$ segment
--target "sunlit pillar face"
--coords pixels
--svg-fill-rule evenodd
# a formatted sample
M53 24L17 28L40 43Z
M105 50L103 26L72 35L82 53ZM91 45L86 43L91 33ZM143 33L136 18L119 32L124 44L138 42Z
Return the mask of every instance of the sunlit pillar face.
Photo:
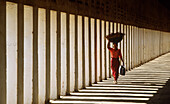
M66 40L66 24L67 26L66 21L66 13L62 12L61 13L61 92L62 90L61 95L65 95L66 93L66 89L67 83L66 85L67 81L67 75L66 77L67 73L66 68L67 68L67 64L65 63L67 63L66 52L67 51L66 46L67 41Z
M121 32L120 23L117 23L117 29L118 31L116 32Z
M110 34L114 32L113 27L113 22L110 22ZM113 49L113 45L111 41L111 46Z
M105 47L106 49L105 44L105 36L104 32L105 34L104 29L105 31L104 26L105 24L103 23L105 23L102 19L102 23L101 21L102 24L101 25L102 29L101 27L102 33L102 39L101 37L102 41L102 77L103 75L102 79L104 79L105 73L105 67L106 69L105 64L106 66L105 59L106 61L105 54Z
M91 58L92 62L91 60L92 64L91 63L92 67L92 83L96 82L95 81L95 76L94 78L95 74L95 23L94 18L91 18Z
M83 68L82 62L83 64L82 57L83 57L82 52L83 51L82 48L83 48L82 45L82 38L83 40L82 33L82 16L79 16L78 14L78 67L79 71L77 72L79 72L78 77L78 87L81 88L82 86L82 66Z
M69 28L70 26L70 33L69 31L70 39L70 83L71 81L70 86L70 91L74 91L75 85L75 47L76 49L75 44L75 40L76 42L75 37L75 15L70 15L70 21L69 26L70 24Z
M57 62L57 54L56 56L57 48L56 50L57 44L57 12L55 11L50 11L50 39L51 41L50 46L51 44L50 49L51 49L50 52L51 52L50 54L51 64L50 62L51 69L50 69L51 71L50 76L51 74L50 82L51 86L50 91L51 89L50 93L50 95L51 93L50 98L53 99L57 98L57 78L56 80L57 76L55 75L57 75L56 71L57 67L56 62L57 64L56 60Z
M100 60L100 52L101 54L100 49L100 21L101 20L97 19L97 81L99 81L100 77L100 63L101 65Z
M121 32L120 23L117 23L117 32ZM118 46L118 48L121 49L121 46L119 41Z
M107 77L109 77L109 72L110 65L109 62L110 64L109 59L110 58L109 55L110 54L108 49L106 47L106 69ZM106 21L106 35L109 35L109 23L110 22ZM107 45L108 41L107 39L106 41L106 45Z
M46 10L41 8L39 8L38 11L38 75L39 81L38 79L39 83L39 102L42 103L45 101L46 84Z
M117 31L117 23L114 23L114 28L113 32L116 33Z
M24 6L24 96L26 96L28 97L24 97L24 103L31 103L32 101L32 92L33 94L32 89L33 85L32 81L33 77L32 72L33 74L33 33L32 35L33 31L33 7L28 6Z
M85 39L85 81L86 79L85 83L86 81L86 86L90 85L89 84L89 18L88 17L84 17L84 23L85 27L84 25Z
M7 104L17 104L17 4L15 3L7 2L6 5L6 35L7 33L6 40L7 38L6 43L6 50L7 54L6 52L7 60L6 59L7 66L7 83L6 81L7 85Z
M110 22L110 33L113 33L114 32L113 27L113 22Z

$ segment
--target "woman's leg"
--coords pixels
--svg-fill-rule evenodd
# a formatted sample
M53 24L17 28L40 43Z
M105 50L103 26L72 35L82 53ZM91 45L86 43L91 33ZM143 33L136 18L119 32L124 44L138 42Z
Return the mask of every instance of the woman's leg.
M117 82L118 76L119 64L119 60L117 59L112 59L111 62L112 75L113 75L115 82L116 84Z

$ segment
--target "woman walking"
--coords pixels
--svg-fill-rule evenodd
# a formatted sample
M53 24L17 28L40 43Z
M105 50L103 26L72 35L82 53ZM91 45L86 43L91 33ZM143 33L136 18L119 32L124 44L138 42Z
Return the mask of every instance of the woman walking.
M120 67L119 57L123 63L124 66L124 62L122 58L121 52L120 48L119 50L116 43L113 44L113 47L115 48L111 48L110 45L110 40L107 45L107 47L109 50L111 54L111 64L112 74L114 78L114 83L117 84L117 80L119 75L118 76L119 65Z

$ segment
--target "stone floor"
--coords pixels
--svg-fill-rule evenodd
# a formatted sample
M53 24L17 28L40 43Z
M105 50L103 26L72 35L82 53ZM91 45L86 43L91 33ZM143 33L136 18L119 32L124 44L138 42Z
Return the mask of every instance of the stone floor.
M98 83L84 89L79 90L79 92L74 92L69 96L61 96L61 100L50 100L50 104L63 104L67 103L72 104L120 104L170 104L170 53L163 55L162 56L142 65L141 66L136 68L131 71L128 71L125 76L120 76L118 82L118 84L113 84L113 78L109 78L108 80L103 80L103 82L98 82Z

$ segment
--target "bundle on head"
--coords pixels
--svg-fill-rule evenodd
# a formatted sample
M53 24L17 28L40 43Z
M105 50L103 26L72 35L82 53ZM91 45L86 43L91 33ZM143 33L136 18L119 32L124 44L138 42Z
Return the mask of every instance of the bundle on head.
M116 43L120 42L123 38L123 37L125 34L117 32L118 33L112 33L106 36L107 39L111 42Z

